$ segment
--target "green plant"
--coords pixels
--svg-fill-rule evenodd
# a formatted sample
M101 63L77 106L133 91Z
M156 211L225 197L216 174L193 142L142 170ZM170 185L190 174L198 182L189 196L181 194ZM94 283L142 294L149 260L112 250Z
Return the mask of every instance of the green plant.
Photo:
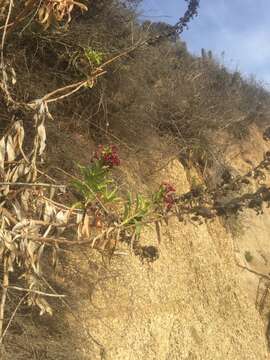
M98 66L102 63L103 57L103 53L92 49L93 48L88 47L84 49L84 54L90 64L91 65Z
M155 192L152 197L153 202L158 210L163 212L164 210L167 211L171 210L175 201L175 188L170 184L166 182L163 182L160 186L158 191Z
M82 178L83 179L75 179L71 185L77 190L84 200L76 204L78 205L76 206L85 207L91 203L96 200L100 201L105 204L117 201L117 188L113 180L109 176L109 170L114 166L118 166L120 162L116 147L114 145L110 145L106 146L100 145L95 153L92 161L89 166L84 166L78 165Z
M124 212L121 225L129 228L134 229L134 234L138 239L140 236L143 225L143 221L148 214L149 214L151 206L151 202L144 197L143 195L139 194L136 195L135 201L133 201L131 194L132 193L128 193L127 197L127 201L125 203L124 208Z
M116 195L117 189L114 185L114 181L108 178L108 172L106 168L99 163L101 162L96 162L88 166L83 166L79 165L80 172L82 176L82 179L73 180L72 185L84 198L83 202L77 204L85 206L97 199L105 203L116 201L117 197Z

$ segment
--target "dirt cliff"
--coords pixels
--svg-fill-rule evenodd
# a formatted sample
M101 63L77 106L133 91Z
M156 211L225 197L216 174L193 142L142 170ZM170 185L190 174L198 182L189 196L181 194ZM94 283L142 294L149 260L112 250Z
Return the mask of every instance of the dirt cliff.
M109 262L98 253L89 249L67 251L61 255L58 274L54 279L54 285L57 290L66 292L68 305L55 303L56 311L53 317L40 318L34 314L27 316L22 329L22 322L16 323L8 338L8 348L11 352L15 342L17 351L12 355L11 359L100 360L173 360L190 359L215 360L220 359L233 360L252 359L257 360L269 358L265 333L266 325L255 306L256 293L259 277L238 267L237 262L260 272L268 272L269 255L267 238L269 234L269 215L267 211L261 216L254 217L254 213L245 213L242 217L242 224L248 223L249 227L243 226L240 232L233 236L222 220L216 219L201 225L189 223L183 224L172 218L167 226L162 226L162 236L160 244L156 237L155 229L149 228L143 239L144 244L157 246L159 250L159 259L151 263L143 262L123 244ZM135 171L142 166L140 160L130 155L129 160L133 165L133 170L129 168L128 163L123 164L123 173L132 188L143 189L151 187L165 179L175 184L178 192L187 192L190 188L187 172L178 160L172 160L162 169L153 174L145 180ZM247 171L249 165L244 161L247 155L251 161L259 161L267 148L256 131L254 140L231 148L227 157L240 153L234 157L234 165L241 171ZM246 259L248 250L253 260L248 263ZM83 143L84 150L92 145ZM77 143L74 137L73 144Z

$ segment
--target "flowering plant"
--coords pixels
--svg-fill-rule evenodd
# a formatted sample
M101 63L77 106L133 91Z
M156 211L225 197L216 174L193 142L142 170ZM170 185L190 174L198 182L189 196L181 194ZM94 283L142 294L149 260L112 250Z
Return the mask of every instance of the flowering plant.
M175 202L175 194L176 190L171 184L167 182L163 182L160 186L159 190L153 195L153 201L158 207L162 206L165 211L170 211L172 207Z
M120 164L120 160L117 147L115 145L109 144L111 145L99 145L97 150L95 152L93 158L94 161L99 161L103 167L104 166L111 168L115 166L119 166Z
M120 161L116 146L113 145L104 146L100 144L94 154L93 158L89 166L83 166L79 165L79 169L82 177L82 179L77 179L73 181L72 185L80 194L84 199L80 206L82 205L85 206L98 199L105 203L110 203L117 200L116 194L117 190L113 180L109 178L109 174L108 170L115 166L120 165Z

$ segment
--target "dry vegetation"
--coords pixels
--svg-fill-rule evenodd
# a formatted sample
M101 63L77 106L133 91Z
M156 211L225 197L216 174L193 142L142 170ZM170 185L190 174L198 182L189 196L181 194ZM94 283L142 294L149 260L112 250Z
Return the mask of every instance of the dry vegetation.
M119 242L126 242L142 260L154 261L158 259L158 249L153 246L140 246L140 235L144 227L150 223L155 224L159 241L161 226L172 216L177 216L181 223L190 220L200 223L221 216L236 215L246 207L253 208L258 215L262 210L262 204L270 202L269 188L260 184L269 168L270 153L248 174L234 178L222 168L218 186L211 190L203 186L194 186L188 194L177 195L172 185L164 183L152 194L147 197L139 194L133 195L118 189L117 171L111 176L112 168L119 165L118 150L113 146L99 147L94 156L90 153L87 166L81 166L81 175L71 161L58 172L46 170L49 166L59 164L45 155L46 143L51 138L61 142L64 136L59 129L64 129L69 133L87 134L97 143L115 143L135 155L139 150L146 158L153 148L147 136L154 132L166 146L168 153L163 157L176 156L187 167L194 163L205 175L209 168L223 164L223 159L214 137L222 131L230 132L232 138L248 136L248 127L253 121L264 127L268 115L269 93L255 82L242 79L239 73L231 73L203 50L201 57L190 56L179 36L189 22L197 13L198 1L189 1L187 12L174 27L161 23L140 23L136 14L136 2L95 1L81 2L52 0L15 2L1 1L1 29L2 41L1 64L1 136L0 145L1 209L0 250L2 266L0 317L0 334L2 343L16 315L25 304L39 308L40 314L53 314L49 299L60 299L66 307L65 294L59 294L50 284L50 275L56 267L59 251L75 247L87 246L97 249L110 258L113 254ZM256 191L249 192L249 182L260 182ZM68 154L59 159L63 166Z

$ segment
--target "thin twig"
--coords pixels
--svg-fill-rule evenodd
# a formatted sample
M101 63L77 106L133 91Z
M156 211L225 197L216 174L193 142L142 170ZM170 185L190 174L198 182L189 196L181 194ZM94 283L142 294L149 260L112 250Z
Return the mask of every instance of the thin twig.
M43 237L28 237L28 239L34 241L43 243L54 244L62 244L70 246L79 245L84 245L91 244L94 242L95 242L101 238L106 234L106 231L105 231L100 234L92 239L83 240L71 241L73 240L68 240L65 238L57 238L49 237L51 238Z
M44 176L48 179L54 182L55 184L57 181L47 174L42 171L38 169L37 168L37 172Z
M76 208L66 206L47 197L43 195L41 197L45 200L56 206L61 209L70 210L71 212L82 213L83 211L84 210L78 209L74 209Z
M37 103L44 102L48 103L51 102L57 101L71 95L79 90L88 83L91 78L91 80L95 79L100 76L104 75L107 71L103 71L96 74L94 74L88 79L73 83L57 89L45 95L41 98L30 102L27 104L31 107L36 107ZM69 92L58 96L53 98L51 97L59 93L61 94L65 91L69 90L70 89L74 89Z
M79 87L84 84L85 84L86 81L84 80L82 81L81 81L67 85L63 87L57 89L45 95L42 98L38 99L33 100L35 101L31 101L27 104L31 107L34 108L38 105L37 104L43 101L47 102L51 96L52 96L58 93L66 90L71 89L78 87Z
M1 86L9 101L12 100L12 99L9 92L8 87L6 80L6 74L4 60L4 50L7 28L11 14L12 9L13 5L13 0L9 0L9 5L8 14L5 22L4 29L2 37L1 46L1 62L0 67L2 71L2 82Z
M77 92L78 91L87 84L88 80L86 81L84 81L74 89L71 91L67 93L51 99L46 100L47 103L54 102L55 102L62 99L67 97Z
M2 290L2 294L0 308L0 334L1 340L2 340L3 337L3 327L5 310L5 306L6 302L7 294L9 283L8 264L8 259L6 256L4 259L4 264L3 269L4 267ZM0 346L2 345L2 341L1 341L0 341Z
M4 70L4 48L6 36L7 28L11 14L12 9L13 5L13 0L10 0L9 3L8 15L7 15L4 27L3 36L2 34L1 49L1 66L3 72Z
M257 290L256 292L255 307L258 308L259 297L260 289L260 285L262 281L262 278L260 278L258 282Z
M264 279L270 280L270 276L266 275L267 274L260 273L243 265L242 265L237 262L236 261L236 265L241 268L254 274L262 278L266 278Z
M66 295L56 294L52 294L41 291L30 289L23 288L15 286L8 286L8 289L12 289L23 292L32 293L48 297L54 297L61 298L66 297Z
M77 225L76 223L70 223L64 222L60 223L48 222L40 220L28 219L30 220L26 220L25 225L26 226L28 226L30 224L43 226L47 226L63 228L63 227L68 228L70 228ZM9 216L4 210L3 213L10 220ZM13 217L12 221L13 223L15 219ZM16 232L11 231L11 233L13 233L15 234ZM15 221L15 224L19 223L17 222L19 221Z
M6 25L6 26L6 28L9 28L9 33L12 28L13 31L15 26L16 27L19 23L25 19L28 14L27 15L28 9L29 11L37 0L31 0L33 1L29 1L27 6L17 15L14 21ZM5 26L1 26L0 29L1 31Z
M31 23L34 19L37 14L38 14L42 1L43 0L39 0L39 3L33 15L27 23L20 32L20 37L25 30Z
M55 169L61 172L69 177L73 178L75 180L79 180L79 178L73 175L58 167L53 167L53 169Z
M7 332L7 331L11 324L20 306L27 296L27 294L25 295L21 298L12 314L6 327L0 339L0 343L2 343L5 336Z
M266 299L269 292L269 285L265 287L265 290L261 298L259 305L259 313L261 314L264 309Z
M99 66L96 71L101 71L107 66L113 62L127 55L146 43L146 41L141 41L143 42L138 41L135 45L119 54L108 60Z
M8 186L6 185L14 186L30 186L30 187L34 186L43 187L56 188L65 189L66 187L66 185L57 184L41 183L33 183L15 182L0 182L0 186Z
M107 73L103 68L108 65L122 57L125 56L143 44L144 43L137 43L136 45L129 49L119 54L108 60L98 67L90 76L87 80L83 80L57 89L43 96L42 98L31 101L27 105L31 107L36 107L36 104L42 101L44 101L48 103L51 102L57 101L71 95L79 90L89 82L89 80L94 80L99 77ZM57 94L61 93L69 89L73 89L68 93L60 95L54 98L51 97Z

